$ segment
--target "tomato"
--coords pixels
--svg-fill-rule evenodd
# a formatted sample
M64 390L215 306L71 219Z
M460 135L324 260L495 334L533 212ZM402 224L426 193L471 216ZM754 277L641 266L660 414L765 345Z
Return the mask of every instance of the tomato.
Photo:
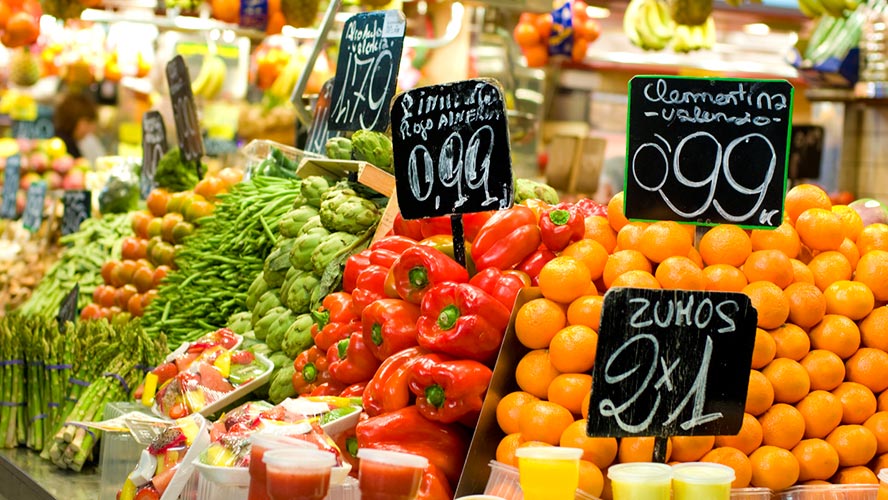
M243 173L239 170L231 167L224 168L217 174L219 178L224 184L228 188L242 181L243 177Z
M154 282L153 278L154 272L149 268L142 266L137 269L133 274L132 283L140 293L143 293L154 287Z
M190 222L194 222L204 217L211 215L215 208L213 204L205 201L196 201L191 204L186 214L186 219Z
M126 310L132 315L137 317L141 317L144 313L143 304L143 296L137 293L137 294L131 296L127 302Z
M168 266L164 265L160 265L154 270L153 277L153 288L159 288L161 282L167 275L170 270Z
M117 290L115 300L115 305L122 309L126 308L131 297L138 294L138 291L134 285L131 284L127 284Z
M173 245L164 241L159 243L154 246L151 256L151 260L156 264L159 265L171 266L175 257L175 250Z
M168 213L182 213L182 207L186 200L193 196L193 192L186 191L184 192L177 192L170 195L169 200L167 204L166 211Z
M232 351L230 359L232 364L246 365L251 363L255 358L254 354L249 351Z
M100 310L100 318L102 318L110 320L113 316L114 313L111 308L102 307Z
M148 222L147 229L147 236L149 239L161 236L162 230L163 219L160 217L155 217Z
M217 195L225 189L226 185L222 180L216 177L206 177L197 183L194 189L194 192L208 200L215 201Z
M80 315L81 320L92 320L101 318L101 306L95 303L91 303L84 307Z
M110 286L112 283L112 277L115 272L116 268L120 265L118 261L110 260L112 261L106 261L102 266L101 271L101 275L105 284Z
M139 252L140 246L138 238L130 236L131 237L126 237L122 240L121 253L123 260L130 260L134 261L140 259Z
M170 195L165 189L155 189L150 192L146 201L149 211L156 217L161 217L167 213L167 206L170 199Z
M102 307L107 308L114 305L116 298L116 288L108 285L102 285L97 287L94 296L94 301Z
M182 215L174 212L169 212L163 218L161 235L164 241L171 243L174 243L173 233L173 229L177 223L182 221L184 219Z
M119 278L123 281L121 284L116 286L121 286L132 282L132 277L135 271L138 267L137 263L133 260L123 260L121 264L118 269Z
M142 295L142 304L143 308L147 308L151 303L157 297L158 293L157 289L152 289Z
M140 211L133 214L131 222L132 229L135 235L141 238L148 238L148 225L153 217L150 213L144 211Z

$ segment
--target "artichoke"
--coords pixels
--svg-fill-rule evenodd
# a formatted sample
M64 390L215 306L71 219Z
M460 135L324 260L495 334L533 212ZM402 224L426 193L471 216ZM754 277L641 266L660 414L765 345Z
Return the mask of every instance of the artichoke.
M252 326L251 313L246 311L233 314L228 321L228 328L235 333L242 335L251 330Z
M287 398L297 395L292 383L292 378L295 373L295 369L291 362L281 368L272 378L268 392L268 399L274 404L278 404Z
M330 182L327 178L320 176L309 176L302 180L300 187L300 197L297 197L297 203L300 199L304 199L306 204L316 208L320 207L321 198L324 194L331 186Z
M299 231L307 221L318 214L317 209L311 206L305 205L291 210L279 221L279 233L285 238L291 238L296 237Z
M352 155L353 149L352 142L350 139L343 137L335 137L328 139L325 145L326 154L330 159L337 160L353 160Z
M313 345L313 340L311 334L311 330L314 323L313 318L309 313L298 315L286 332L282 345L283 352L289 357L295 359L299 354Z
M312 271L312 266L311 257L315 249L324 239L330 235L329 231L322 227L313 229L302 235L297 237L289 256L290 265L295 269L306 271Z
M278 242L274 249L265 260L263 271L264 278L269 287L279 287L283 284L286 274L290 267L289 258L289 254L294 244L295 239L291 238Z
M559 197L556 190L549 185L531 180L532 179L516 178L514 188L514 203L517 204L528 199L538 199L553 205L559 203Z
M280 307L283 305L279 295L279 290L273 289L265 292L261 297L252 311L251 321L254 328L259 321L268 314L268 312L276 307Z
M338 254L354 243L358 238L357 236L346 232L336 232L327 237L323 242L317 246L312 254L311 261L312 267L314 271L318 276L322 276L326 268L334 259Z
M284 306L278 306L270 310L258 321L254 324L254 334L257 340L266 341L269 334L272 326L280 315L289 312Z
M358 160L365 161L379 168L388 172L393 173L393 147L391 139L383 133L369 130L358 130L353 135L351 139L354 158Z
M246 305L248 310L252 311L258 302L261 296L268 290L268 286L264 279L263 274L260 272L248 289L246 300Z
M280 297L286 297L288 289L292 283L298 275L300 270L292 267L287 271L284 281L281 286L280 291Z
M325 229L319 215L316 215L308 220L302 227L299 231L296 236L298 237L303 235L315 229Z
M272 350L281 350L283 340L287 331L294 320L294 316L292 312L287 309L285 312L277 314L268 331L268 334L266 338L266 343Z
M272 378L281 369L289 365L292 366L293 362L293 359L289 358L284 352L280 351L274 351L269 348L269 354L266 355L272 363L274 367L274 372Z
M311 303L312 290L316 288L320 282L319 278L310 272L302 271L300 275L294 280L289 289L286 299L287 306L296 314L308 313L310 309Z
M332 231L342 231L356 234L363 233L377 223L381 215L378 207L371 201L360 197L352 189L329 190L322 199L319 213L321 221L326 228Z

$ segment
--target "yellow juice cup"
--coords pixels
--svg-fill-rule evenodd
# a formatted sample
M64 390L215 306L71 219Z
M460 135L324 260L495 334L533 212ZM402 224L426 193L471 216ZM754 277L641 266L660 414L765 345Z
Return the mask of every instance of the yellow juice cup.
M878 477L880 481L880 484L877 497L877 500L888 500L888 469L881 469L878 473Z
M731 500L731 484L735 478L734 470L724 465L714 463L691 462L673 465L672 470L673 500L694 500L698 499L717 500Z
M608 477L611 481L613 500L670 500L672 472L671 467L663 463L638 462L613 465L608 470Z
M583 449L560 447L528 447L516 449L519 471L519 481L525 500L574 500L579 481L579 461L583 453Z

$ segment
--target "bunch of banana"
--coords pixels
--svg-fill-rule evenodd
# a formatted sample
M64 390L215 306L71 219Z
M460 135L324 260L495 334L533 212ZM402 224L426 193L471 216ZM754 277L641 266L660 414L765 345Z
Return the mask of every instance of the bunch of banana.
M676 25L669 13L669 7L665 0L631 0L626 9L623 20L623 27L624 31L634 45L646 50L661 50L667 47L675 32Z
M286 66L283 68L266 93L272 103L281 103L290 100L291 95L302 72L305 68L305 60L301 57L295 56L290 58Z
M763 0L726 0L726 3L731 6L736 7L740 7L747 3L752 4L761 4Z
M227 71L226 65L222 58L217 55L206 54L204 57L198 76L193 80L191 85L193 94L208 99L213 99L223 87Z
M714 48L716 40L716 35L715 24L711 15L704 24L695 26L677 25L672 40L672 49L676 52L681 52L685 53L697 50Z
M834 17L845 17L849 12L853 12L859 4L859 0L798 0L799 10L808 17L816 19L822 15L828 15Z

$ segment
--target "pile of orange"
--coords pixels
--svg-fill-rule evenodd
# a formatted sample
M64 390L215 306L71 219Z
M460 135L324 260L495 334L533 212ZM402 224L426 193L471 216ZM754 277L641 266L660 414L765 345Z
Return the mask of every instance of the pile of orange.
M653 438L589 438L584 430L604 292L611 287L636 287L744 292L759 313L743 425L737 436L674 437L669 439L668 461L710 461L728 465L737 472L733 487L766 487L778 491L797 484L878 483L876 473L888 463L888 224L866 225L854 210L844 205L832 205L825 191L813 185L799 185L786 192L784 222L775 230L746 230L726 224L706 230L695 244L695 227L669 222L630 222L623 216L621 193L609 203L607 217L587 217L586 239L573 244L543 268L539 280L542 296L519 307L514 327L517 337L530 351L516 367L516 381L521 390L504 396L497 408L498 423L506 435L497 448L496 460L515 465L515 449L525 446L570 446L584 449L580 488L592 495L611 498L605 472L612 463L652 460Z

